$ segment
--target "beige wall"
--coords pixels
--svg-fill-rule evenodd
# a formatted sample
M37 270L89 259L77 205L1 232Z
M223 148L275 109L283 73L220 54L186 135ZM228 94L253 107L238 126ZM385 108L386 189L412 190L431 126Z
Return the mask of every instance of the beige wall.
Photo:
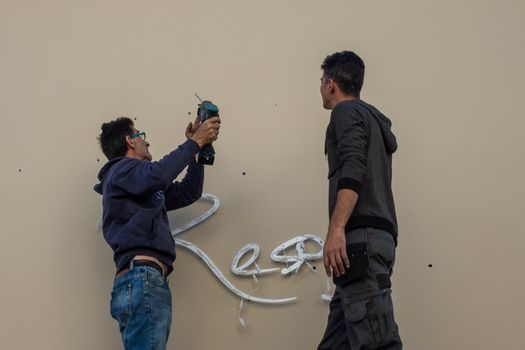
M0 113L2 131L0 271L0 349L115 349L120 347L118 328L107 312L113 273L112 255L95 226L101 210L100 197L91 190L104 159L95 141L101 123L120 115L136 117L136 126L147 131L153 156L160 157L184 140L183 131L196 107L193 91L211 99L221 107L223 124L215 166L207 168L205 190L218 196L223 205L212 219L182 236L202 247L235 284L248 291L253 281L232 276L228 269L233 255L246 243L257 242L263 251L258 263L265 267L278 266L268 258L273 247L298 234L313 233L324 236L327 223L327 187L323 140L329 112L322 110L318 90L321 60L329 53L344 49L356 50L364 59L368 69L362 98L378 106L392 118L400 146L395 158L394 174L400 233L394 289L397 317L407 349L525 349L523 253L525 228L524 106L522 102L525 54L525 2L510 1L178 1L156 0L26 1L0 0ZM243 310L249 331L243 332L236 317L239 300L220 285L200 260L181 248L171 282L174 296L174 318L169 348L186 350L229 349L314 349L324 329L328 306L319 299L325 282L319 262L316 274L305 268L294 278L264 277L255 295L270 297L299 296L300 303L272 308L251 303ZM198 205L174 216L179 221L196 214Z

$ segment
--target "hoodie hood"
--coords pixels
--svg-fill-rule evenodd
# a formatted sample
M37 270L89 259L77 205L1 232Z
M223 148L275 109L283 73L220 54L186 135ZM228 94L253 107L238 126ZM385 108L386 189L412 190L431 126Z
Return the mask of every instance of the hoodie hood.
M125 157L119 157L113 159L109 161L103 166L99 172L98 177L99 183L94 186L94 191L100 194L103 194L103 188L104 182L111 167L123 159Z
M394 134L391 129L392 123L390 119L388 118L377 109L373 106L368 104L361 100L360 101L362 106L369 110L374 118L377 122L379 124L383 139L387 152L394 153L397 149L397 143L396 138Z

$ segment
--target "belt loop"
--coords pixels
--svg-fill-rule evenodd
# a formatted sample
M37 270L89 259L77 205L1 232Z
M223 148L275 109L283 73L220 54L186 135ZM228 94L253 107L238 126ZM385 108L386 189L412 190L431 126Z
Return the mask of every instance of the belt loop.
M362 242L368 243L369 233L369 229L370 228L366 227L362 229L362 235L363 233Z
M129 271L132 271L134 267L134 262L132 259L129 264Z

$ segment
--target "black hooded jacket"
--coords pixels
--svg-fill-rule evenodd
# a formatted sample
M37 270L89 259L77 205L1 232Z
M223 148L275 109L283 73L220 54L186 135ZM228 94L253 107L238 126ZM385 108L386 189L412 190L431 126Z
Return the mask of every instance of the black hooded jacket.
M332 110L331 117L326 133L325 146L329 169L328 177L329 181L329 215L331 219L337 198L337 193L341 188L351 189L359 195L356 205L346 225L346 231L360 227L372 227L382 229L391 233L397 243L397 222L393 195L391 187L392 179L392 154L397 150L397 144L395 136L391 130L391 121L373 106L359 99L339 102Z

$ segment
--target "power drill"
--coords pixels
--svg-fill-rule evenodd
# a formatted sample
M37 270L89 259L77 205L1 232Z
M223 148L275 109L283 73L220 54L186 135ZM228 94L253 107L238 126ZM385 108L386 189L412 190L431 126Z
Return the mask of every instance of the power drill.
M197 113L201 123L208 119L212 117L218 116L219 108L214 104L210 101L204 101L198 96L200 95L194 94L200 102L198 106ZM212 144L205 144L201 149L198 156L198 163L200 164L213 165L215 158L215 151Z

